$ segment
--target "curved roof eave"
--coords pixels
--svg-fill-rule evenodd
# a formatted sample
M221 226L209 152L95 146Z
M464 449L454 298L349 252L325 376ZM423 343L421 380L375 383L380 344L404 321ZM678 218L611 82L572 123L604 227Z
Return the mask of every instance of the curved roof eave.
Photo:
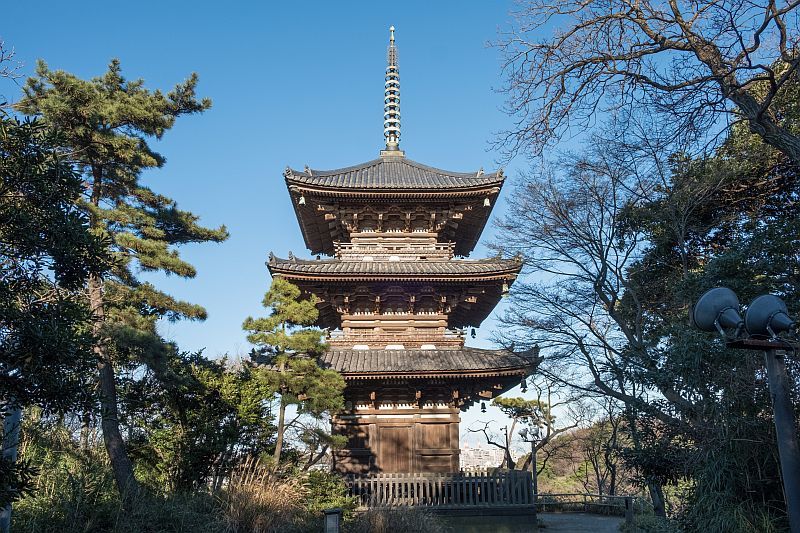
M312 187L322 192L338 190L356 191L368 194L409 191L424 191L429 192L484 189L488 187L501 187L505 178L502 169L485 174L482 169L468 173L448 171L429 166L404 158L381 158L357 165L331 170L316 170L307 168L301 172L287 167L284 176L288 185Z

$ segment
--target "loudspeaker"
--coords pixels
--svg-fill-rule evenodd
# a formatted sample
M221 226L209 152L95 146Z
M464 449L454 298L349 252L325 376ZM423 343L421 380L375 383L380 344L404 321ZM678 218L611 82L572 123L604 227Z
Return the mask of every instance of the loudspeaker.
M762 295L753 300L747 309L745 317L746 329L750 335L767 335L774 337L779 333L787 331L795 327L795 322L789 317L787 306L779 297L772 295Z
M692 310L692 321L696 327L703 331L713 331L718 330L723 334L723 328L734 328L739 329L743 326L744 322L738 312L739 306L738 298L732 290L722 287L716 287L703 294Z

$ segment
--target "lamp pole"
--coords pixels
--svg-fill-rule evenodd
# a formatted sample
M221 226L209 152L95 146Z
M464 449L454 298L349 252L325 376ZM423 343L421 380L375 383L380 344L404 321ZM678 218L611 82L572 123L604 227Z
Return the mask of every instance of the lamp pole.
M531 439L531 470L533 486L533 499L535 505L538 498L537 459L536 441L533 439Z
M769 389L772 402L785 500L791 533L800 533L800 449L797 438L797 428L789 392L789 383L784 361L787 350L795 351L793 345L780 339L780 334L796 330L797 324L789 315L787 304L776 295L766 294L756 297L747 308L744 320L738 313L739 301L735 293L727 287L717 287L704 292L690 312L693 324L701 330L710 332L717 330L726 340L726 347L731 348L760 351L764 352ZM733 338L729 337L725 330L733 331Z
M539 440L540 430L537 426L535 429L529 431L529 428L524 428L520 433L523 439L531 443L531 453L530 457L532 488L532 498L534 513L534 518L536 515L536 508L538 500L537 458L537 443Z
M789 395L789 385L784 360L786 352L782 350L770 349L765 352L766 365L770 391L773 403L774 418L784 487L784 494L792 533L800 533L800 457L793 409Z
M798 446L797 429L794 412L789 393L789 382L784 360L788 346L781 341L753 339L742 339L725 343L729 348L733 348L763 351L765 355L765 363L770 393L773 405L774 418L784 492L791 533L800 533L800 447Z

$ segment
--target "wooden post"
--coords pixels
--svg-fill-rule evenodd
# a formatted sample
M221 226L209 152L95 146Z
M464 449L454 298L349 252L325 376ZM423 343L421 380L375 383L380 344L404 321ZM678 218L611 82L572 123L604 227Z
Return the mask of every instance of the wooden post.
M632 528L634 521L633 498L630 496L626 496L624 502L625 500L625 524Z

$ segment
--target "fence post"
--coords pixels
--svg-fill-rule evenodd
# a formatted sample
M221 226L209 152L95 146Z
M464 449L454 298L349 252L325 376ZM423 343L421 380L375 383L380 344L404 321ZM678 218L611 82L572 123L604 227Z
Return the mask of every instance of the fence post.
M632 527L634 523L633 498L630 496L625 496L625 524Z

